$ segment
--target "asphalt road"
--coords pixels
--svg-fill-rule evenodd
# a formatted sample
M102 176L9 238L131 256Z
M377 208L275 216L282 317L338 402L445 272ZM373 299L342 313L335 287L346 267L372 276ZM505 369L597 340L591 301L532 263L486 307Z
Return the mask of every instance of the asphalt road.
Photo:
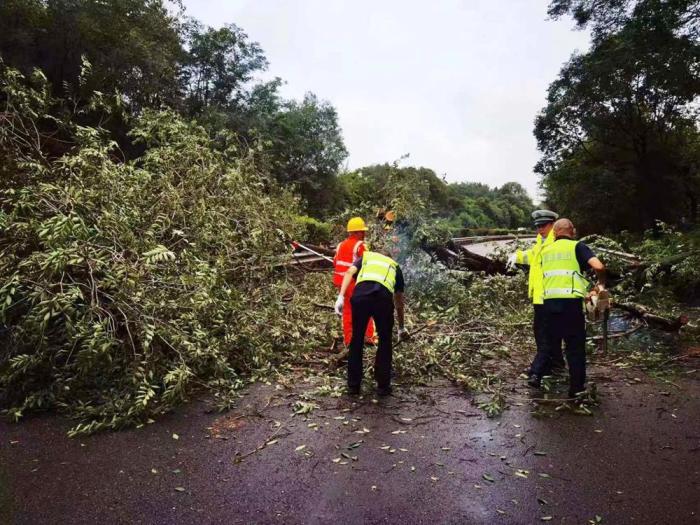
M496 250L496 249L513 245L514 246L516 241L512 240L499 240L495 241L482 242L468 245L465 247L470 251L478 255L486 256L487 257L493 254Z
M21 524L124 523L237 523L323 524L390 523L531 524L539 522L585 524L599 515L605 524L700 524L700 380L675 379L676 386L651 380L638 372L600 369L591 371L600 384L602 404L591 418L551 409L535 418L529 390L515 384L511 396L517 403L497 419L487 419L468 395L446 384L408 390L399 387L396 395L385 400L326 398L309 415L293 415L293 404L310 384L300 384L292 390L272 385L256 385L248 390L238 409L226 414L207 413L207 401L196 401L144 428L74 439L64 436L71 423L54 416L34 417L17 426L0 422L0 522Z

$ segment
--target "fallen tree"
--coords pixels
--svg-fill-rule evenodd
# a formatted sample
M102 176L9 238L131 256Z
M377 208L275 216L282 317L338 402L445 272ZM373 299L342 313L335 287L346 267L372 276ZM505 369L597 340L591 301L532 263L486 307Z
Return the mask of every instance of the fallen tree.
M456 269L462 269L477 272L482 272L488 275L495 275L499 274L504 275L511 273L506 267L505 262L477 254L469 250L468 245L459 245L452 240L444 246L425 246L424 249L432 258L441 262L449 268Z
M326 343L325 324L302 332L297 328L304 317L291 302L301 285L287 282L284 274L272 271L274 259L289 248L277 225L292 224L299 207L293 195L276 187L247 160L232 158L229 152L219 150L205 130L169 112L145 111L134 124L131 136L144 150L133 162L120 160L110 135L102 129L77 126L68 115L62 125L72 145L61 156L44 155L34 134L52 106L46 86L28 87L18 73L5 74L0 81L5 112L14 113L15 130L0 130L0 149L5 155L3 169L14 171L0 182L0 343L0 408L14 421L35 410L57 409L79 421L71 433L85 433L137 424L171 409L197 389L211 388L222 406L232 403L247 374L280 358L287 352Z

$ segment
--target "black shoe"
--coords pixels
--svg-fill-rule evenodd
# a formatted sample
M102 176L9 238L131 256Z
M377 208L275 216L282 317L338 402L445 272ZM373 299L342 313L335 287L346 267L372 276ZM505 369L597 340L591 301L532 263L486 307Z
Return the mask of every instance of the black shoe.
M541 386L541 377L537 375L533 374L528 378L527 383L528 387L536 388L540 388Z
M569 399L573 399L575 403L581 403L585 401L586 392L585 390L581 390L577 392L573 391L570 390L568 394Z
M378 387L377 390L377 395L381 397L385 397L390 395L392 394L392 390L391 386L388 386L384 387Z
M353 396L358 396L360 393L360 386L348 386L346 391L348 395Z

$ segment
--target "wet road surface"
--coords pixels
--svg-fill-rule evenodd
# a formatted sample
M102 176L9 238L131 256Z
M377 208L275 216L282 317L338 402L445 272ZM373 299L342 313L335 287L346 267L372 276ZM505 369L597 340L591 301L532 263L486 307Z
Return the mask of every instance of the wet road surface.
M551 517L550 523L585 524L599 514L605 523L683 524L700 523L700 381L692 379L674 381L681 389L625 370L600 386L602 403L592 418L551 409L544 417L533 417L530 392L516 384L512 394L515 404L498 419L486 419L468 395L446 384L423 388L399 389L394 397L374 402L369 395L356 402L346 398L323 398L309 415L292 415L301 385L294 392L267 384L249 388L238 409L225 414L207 413L208 403L198 400L144 428L73 439L64 436L71 423L54 416L34 417L19 425L0 424L0 523L34 524L39 523L334 523L483 523L532 524Z

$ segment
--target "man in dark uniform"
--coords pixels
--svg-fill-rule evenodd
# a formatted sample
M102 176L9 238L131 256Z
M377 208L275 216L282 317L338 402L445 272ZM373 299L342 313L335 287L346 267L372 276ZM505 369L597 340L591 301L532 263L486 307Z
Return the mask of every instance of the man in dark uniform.
M575 231L573 223L567 219L558 219L553 226L555 241L541 251L541 268L543 279L545 326L547 341L544 349L539 349L531 368L528 384L533 387L539 387L542 377L551 373L552 357L561 351L562 342L564 343L570 378L569 397L573 398L585 390L586 371L585 350L585 340L586 336L583 300L591 294L587 294L589 284L583 275L584 271L591 267L596 273L597 277L596 291L604 290L605 267L588 246L583 243L575 241Z
M385 396L391 394L392 335L394 320L394 306L396 306L399 327L398 334L400 341L409 336L404 327L404 279L400 266L391 258L376 252L365 251L362 257L355 260L353 264L345 273L335 308L336 313L342 315L343 297L353 278L357 276L355 288L350 301L353 309L352 326L352 335L348 359L348 394L359 395L362 378L362 360L365 329L370 318L374 320L379 338L375 360L375 374L378 395Z
M518 250L509 257L507 266L512 268L516 265L528 266L528 296L533 302L533 331L537 349L543 351L546 344L546 334L544 322L545 315L543 304L543 280L540 266L541 262L540 254L543 248L554 242L553 224L558 218L558 214L549 210L541 209L535 211L531 214L537 234L535 244L527 250ZM565 371L565 365L563 355L560 350L558 353L551 353L552 364L552 371ZM532 373L531 365L527 370L528 378Z

